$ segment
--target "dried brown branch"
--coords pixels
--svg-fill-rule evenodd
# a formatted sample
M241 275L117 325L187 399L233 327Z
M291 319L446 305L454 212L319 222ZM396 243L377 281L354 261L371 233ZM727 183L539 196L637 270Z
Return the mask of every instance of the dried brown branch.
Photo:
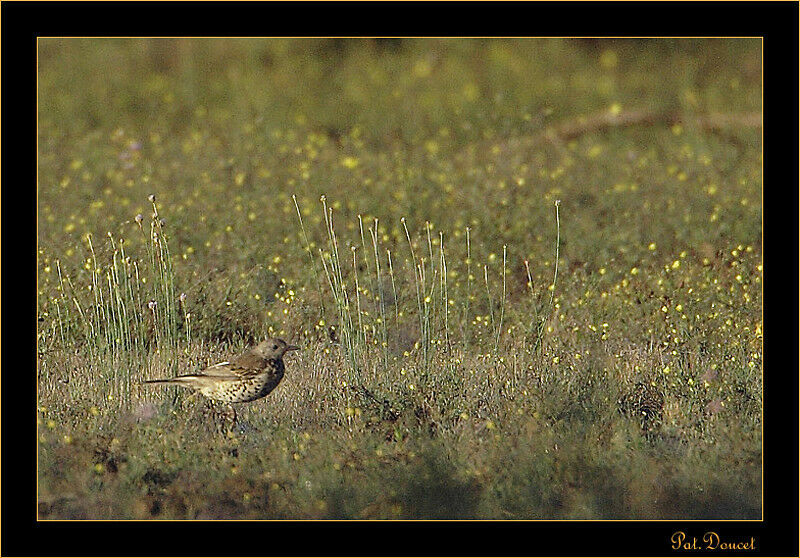
M677 111L662 111L643 109L631 109L615 113L606 110L583 116L562 121L548 127L541 133L530 136L510 138L499 144L495 141L488 143L473 144L467 147L462 156L488 149L496 155L500 152L508 153L524 149L534 148L546 143L562 150L564 143L588 133L599 132L619 127L664 125L671 126L678 124L694 127L711 132L731 131L744 128L762 128L762 116L759 112L730 113L687 114Z
M669 125L682 124L693 125L711 131L732 128L744 128L761 127L762 123L761 113L712 113L704 115L689 115L678 112L661 112L643 109L634 109L617 113L606 111L599 112L586 117L564 121L545 131L545 135L552 136L564 142L589 132L599 131L615 127L665 124Z

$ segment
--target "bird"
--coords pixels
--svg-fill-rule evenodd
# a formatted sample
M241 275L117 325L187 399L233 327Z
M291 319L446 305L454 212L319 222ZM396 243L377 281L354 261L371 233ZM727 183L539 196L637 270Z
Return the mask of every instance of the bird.
M285 372L283 357L289 351L299 350L298 346L290 345L278 338L268 338L229 361L221 362L208 367L194 374L183 375L168 379L146 380L144 384L159 384L176 385L190 388L210 399L231 405L234 423L237 417L231 404L250 402L264 397L273 391L281 381Z
M657 388L652 385L641 382L637 382L634 387L618 400L618 410L625 416L637 418L643 432L650 434L658 430L663 420L664 394Z

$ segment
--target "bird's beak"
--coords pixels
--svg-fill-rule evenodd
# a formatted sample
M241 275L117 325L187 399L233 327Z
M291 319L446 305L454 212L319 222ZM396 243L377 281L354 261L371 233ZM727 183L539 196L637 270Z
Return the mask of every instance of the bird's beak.
M299 350L300 350L300 347L291 345L290 345L286 347L286 351Z

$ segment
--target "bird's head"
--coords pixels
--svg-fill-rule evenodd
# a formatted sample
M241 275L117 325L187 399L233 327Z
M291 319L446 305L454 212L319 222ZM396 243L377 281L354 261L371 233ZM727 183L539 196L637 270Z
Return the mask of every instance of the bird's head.
M287 351L300 350L298 346L289 345L283 340L275 338L268 338L256 346L256 352L262 357L268 359L277 359L282 358Z

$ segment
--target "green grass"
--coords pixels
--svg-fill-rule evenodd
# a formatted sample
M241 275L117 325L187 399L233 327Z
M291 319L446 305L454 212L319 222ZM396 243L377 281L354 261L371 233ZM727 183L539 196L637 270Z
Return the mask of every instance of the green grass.
M747 116L761 111L761 46L758 40L680 40L670 41L468 40L39 40L38 332L39 518L613 519L620 518L761 518L762 325L761 136ZM280 336L304 349L287 359L287 376L268 398L239 408L240 428L218 433L212 411L177 388L140 386L140 380L184 373L223 359L267 335ZM649 430L617 404L641 382L663 395L663 417ZM630 115L636 110L658 115L621 126L598 126L598 115Z

